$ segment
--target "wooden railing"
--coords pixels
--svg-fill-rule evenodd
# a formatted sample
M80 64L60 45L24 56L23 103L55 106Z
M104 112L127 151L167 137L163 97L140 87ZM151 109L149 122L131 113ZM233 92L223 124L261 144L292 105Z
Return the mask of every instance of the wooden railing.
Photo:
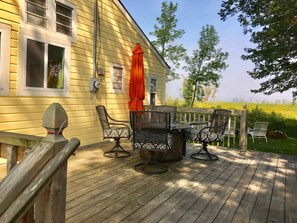
M43 126L47 129L48 133L46 137L39 137L10 133L0 132L1 155L7 158L8 162L7 167L8 174L0 183L0 222L45 222L49 223L60 222L65 222L66 199L67 165L67 160L73 154L80 144L79 140L74 138L69 141L62 136L62 130L67 127L68 123L67 114L61 105L54 103L47 110L44 115L43 122Z
M6 166L7 174L17 163L17 161L21 160L25 153L29 151L31 149L43 139L43 137L34 136L15 133L5 132L0 132L0 157L8 159L7 160L7 168Z
M183 123L185 122L189 123L198 122L207 122L209 121L214 110L215 109L203 108L194 108L182 107L178 107L177 110L177 122ZM227 125L226 133L231 132L230 131L231 126L230 124L231 122L235 123L236 127L237 130L238 128L239 143L239 147L244 151L248 150L247 149L247 120L246 105L245 107L244 105L243 110L231 110L231 115L228 126ZM228 144L224 146L230 146L230 135L226 134L227 143Z
M234 130L234 134L232 137L238 136L239 138L239 147L244 151L248 150L247 149L247 118L246 105L244 105L242 110L231 110L231 117L229 121L229 123L226 130L226 133L230 133L231 131L231 123L235 125L236 127L236 135ZM203 108L178 107L177 106L176 122L179 123L184 123L203 122L207 122L209 121L214 110L215 109ZM225 142L220 144L225 146L230 147L231 134L227 134L223 141ZM148 110L152 109L152 105L144 105L145 109Z

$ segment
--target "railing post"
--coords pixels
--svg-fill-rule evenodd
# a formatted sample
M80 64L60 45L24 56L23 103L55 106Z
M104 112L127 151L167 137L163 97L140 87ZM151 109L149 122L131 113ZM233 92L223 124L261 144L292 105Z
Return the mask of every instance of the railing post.
M245 103L243 106L243 110L241 111L240 122L240 145L239 143L240 149L244 150L242 151L247 151L247 106Z
M36 214L35 212L36 222L57 223L55 222L63 223L65 222L66 200L66 192L67 170L67 161L58 172L54 176L51 183L46 187L44 189L41 193L35 204ZM49 106L49 108L45 111L43 119L43 127L47 129L48 132L46 138L45 136L44 141L53 142L55 143L54 156L59 152L68 141L63 135L63 129L68 126L68 118L66 112L62 106L58 103L54 103Z
M17 146L12 145L8 145L7 148L7 168L6 172L8 173L15 165L17 165L18 148Z

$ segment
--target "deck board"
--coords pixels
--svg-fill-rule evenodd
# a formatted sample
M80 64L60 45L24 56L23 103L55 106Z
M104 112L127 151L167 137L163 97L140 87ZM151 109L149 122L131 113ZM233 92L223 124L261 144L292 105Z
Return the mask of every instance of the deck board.
M243 153L237 150L225 149L212 147L213 151L221 158L214 162L205 162L191 159L188 154L198 148L196 144L187 144L187 154L182 161L165 163L169 166L169 170L166 174L149 175L137 173L133 168L141 159L136 151L131 157L123 159L110 159L103 156L103 152L107 150L108 146L78 151L76 156L71 158L69 162L69 174L67 200L67 223L74 222L86 222L90 223L105 222L186 222L216 223L223 222L227 223L234 222L296 222L296 202L297 198L296 181L296 157L269 153L251 152Z
M198 145L187 143L187 154L181 161L165 163L169 168L168 173L150 175L138 173L134 170L134 166L142 161L137 151L131 151L131 146L129 142L122 142L123 146L133 153L131 157L119 159L112 159L103 156L103 152L109 150L114 144L108 143L96 147L77 150L76 155L69 159L68 166L66 217L66 223L130 222L149 222L171 222L232 223L243 222L255 223L272 222L280 222L293 223L297 222L297 157L250 151L244 153L237 150L211 147L211 150L219 156L219 160L214 162L205 162L192 159L188 154L198 149Z

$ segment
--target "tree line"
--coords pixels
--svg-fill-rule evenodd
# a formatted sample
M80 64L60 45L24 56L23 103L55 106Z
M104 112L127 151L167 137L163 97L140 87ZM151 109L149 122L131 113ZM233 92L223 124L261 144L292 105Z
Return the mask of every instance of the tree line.
M244 48L246 55L242 55L242 60L250 60L255 64L255 68L247 73L254 79L264 79L259 89L251 89L251 92L270 95L277 92L283 92L292 89L294 102L297 97L297 16L297 0L252 0L248 1L242 0L226 0L222 2L220 11L218 13L223 21L233 16L237 16L239 22L243 29L244 34L251 33L251 40L254 44L256 48ZM228 52L224 52L223 49L218 47L220 40L214 26L207 24L201 30L197 49L193 50L192 55L187 55L186 50L177 40L181 38L185 32L183 29L178 29L176 15L178 4L168 3L165 0L162 4L161 15L156 18L157 22L154 26L154 31L149 33L157 38L152 42L166 61L169 62L172 68L167 74L167 81L175 80L180 76L177 71L180 67L183 60L186 64L181 68L187 72L187 76L183 83L183 96L188 106L192 107L195 101L201 101L206 99L216 92L221 77L221 72L229 66L225 63L228 57Z

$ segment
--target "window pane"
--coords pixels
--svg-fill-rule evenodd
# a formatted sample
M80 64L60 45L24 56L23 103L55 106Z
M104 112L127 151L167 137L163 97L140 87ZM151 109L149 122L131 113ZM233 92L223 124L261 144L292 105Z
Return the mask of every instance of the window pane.
M63 15L67 17L70 17L71 19L72 15L72 8L69 7L60 3L56 2L56 12Z
M56 2L56 26L57 32L58 32L71 36L72 34L72 8L69 7L60 3Z
M40 6L46 7L46 0L28 0L28 3L33 3Z
M46 6L46 1L44 0L29 0L27 3L27 22L28 22L32 24L44 27L46 27Z
M71 18L66 17L61 15L57 15L57 23L62 24L61 26L64 25L66 27L71 28L72 21Z
M47 87L50 88L54 88L63 89L64 87L64 53L65 49L57 46L49 45L48 48L48 76Z
M150 87L150 91L151 93L155 93L157 90L157 80L154 78L151 79Z
M39 6L35 4L27 3L27 8L28 12L32 12L30 13L37 15L35 16L45 17L46 14L44 13L46 13L45 8Z
M44 79L44 56L45 44L43 43L28 39L27 42L27 53L26 74L26 86L29 87L43 87Z
M118 90L122 90L122 70L124 69L117 67L113 67L113 81L112 79L113 83L113 89Z
M155 105L156 103L156 93L150 93L150 105Z
M28 14L27 17L27 19L28 23L29 23L43 27L46 27L46 20L40 18L33 15Z
M56 28L57 30L57 32L65 34L69 36L72 36L72 29L66 26L60 25L62 24L57 24Z

